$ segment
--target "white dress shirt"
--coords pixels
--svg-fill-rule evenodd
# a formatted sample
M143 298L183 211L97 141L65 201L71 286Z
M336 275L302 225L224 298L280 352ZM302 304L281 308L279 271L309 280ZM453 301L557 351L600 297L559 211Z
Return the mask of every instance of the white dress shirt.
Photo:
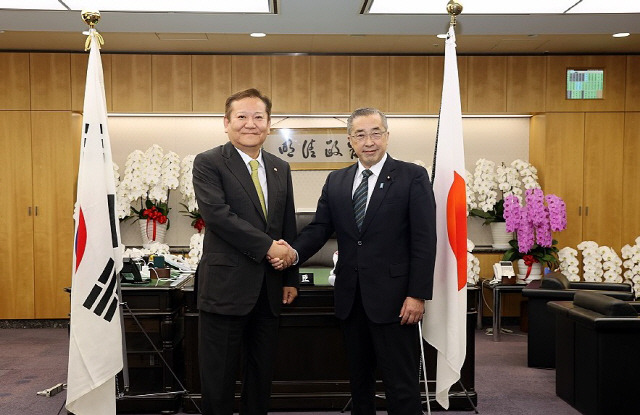
M375 185L380 174L384 164L387 158L387 153L385 153L382 159L377 163L368 169L373 173L368 177L368 189L367 200L366 204L365 211L368 206L370 199L375 187ZM355 176L353 185L352 190L352 198L355 191L362 181L362 172L367 169L358 160L358 168Z

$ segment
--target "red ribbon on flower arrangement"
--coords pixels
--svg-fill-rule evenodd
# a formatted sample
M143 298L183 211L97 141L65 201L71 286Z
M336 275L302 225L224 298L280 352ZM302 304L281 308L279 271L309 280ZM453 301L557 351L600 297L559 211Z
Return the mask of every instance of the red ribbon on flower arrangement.
M525 264L528 268L527 267L526 277L524 278L528 278L531 272L533 264L539 262L533 255L523 255L523 260Z
M167 216L163 214L158 210L156 206L151 207L153 208L145 209L142 216L147 218L147 226L150 220L153 222L152 237L149 237L148 225L147 228L147 237L153 241L157 240L156 239L156 224L158 223L163 224L167 222Z
M200 233L205 226L205 222L204 222L203 218L200 217L194 221L193 227Z

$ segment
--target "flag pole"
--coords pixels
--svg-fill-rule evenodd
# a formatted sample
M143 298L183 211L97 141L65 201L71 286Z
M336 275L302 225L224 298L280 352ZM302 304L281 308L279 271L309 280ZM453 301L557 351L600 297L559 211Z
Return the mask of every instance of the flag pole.
M128 392L130 385L129 380L128 363L125 333L123 309L123 300L119 275L116 275L116 289L119 306L118 308L120 317L122 351L123 365L122 373L123 375L123 391L121 391L116 387L118 394L117 398L121 398L123 394ZM104 40L95 27L100 20L101 16L99 11L83 10L81 12L81 16L83 20L89 27L88 35L85 44L85 51L90 50L92 43L92 37L95 37L97 41L96 44L98 48L104 44Z

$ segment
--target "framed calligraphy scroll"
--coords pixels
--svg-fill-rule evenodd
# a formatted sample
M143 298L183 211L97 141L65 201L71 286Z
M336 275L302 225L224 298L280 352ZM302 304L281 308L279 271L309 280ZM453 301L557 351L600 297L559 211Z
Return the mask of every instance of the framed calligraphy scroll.
M342 168L352 164L358 159L348 141L346 127L338 128L272 128L271 132L263 146L265 150L287 161L293 170L333 170Z

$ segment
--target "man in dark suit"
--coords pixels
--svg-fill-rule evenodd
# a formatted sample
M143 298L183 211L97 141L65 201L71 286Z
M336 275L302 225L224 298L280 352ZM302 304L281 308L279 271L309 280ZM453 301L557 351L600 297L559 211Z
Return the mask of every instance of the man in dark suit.
M243 363L242 414L267 414L277 342L278 318L282 304L290 304L297 295L298 278L296 266L280 271L274 270L267 261L267 256L283 258L287 266L295 259L287 247L276 242L283 239L292 240L296 234L293 191L290 169L287 163L261 149L270 129L271 101L257 90L251 89L233 94L226 102L224 125L230 142L197 155L193 167L193 182L200 212L206 224L202 256L197 273L197 297L199 311L199 349L202 396L202 413L208 415L231 415L233 411L235 382L242 349Z
M348 118L347 128L350 143L359 159L357 164L329 174L319 199L314 220L300 233L292 245L297 250L300 262L304 262L320 248L335 231L338 244L338 260L335 270L335 311L342 324L349 363L351 388L354 414L375 415L375 370L377 365L383 377L388 414L417 415L422 413L419 384L419 348L417 323L421 320L424 310L424 300L431 299L436 248L435 203L431 185L424 167L392 159L386 152L389 136L386 118L378 109L360 108ZM271 264L282 266L274 259Z

